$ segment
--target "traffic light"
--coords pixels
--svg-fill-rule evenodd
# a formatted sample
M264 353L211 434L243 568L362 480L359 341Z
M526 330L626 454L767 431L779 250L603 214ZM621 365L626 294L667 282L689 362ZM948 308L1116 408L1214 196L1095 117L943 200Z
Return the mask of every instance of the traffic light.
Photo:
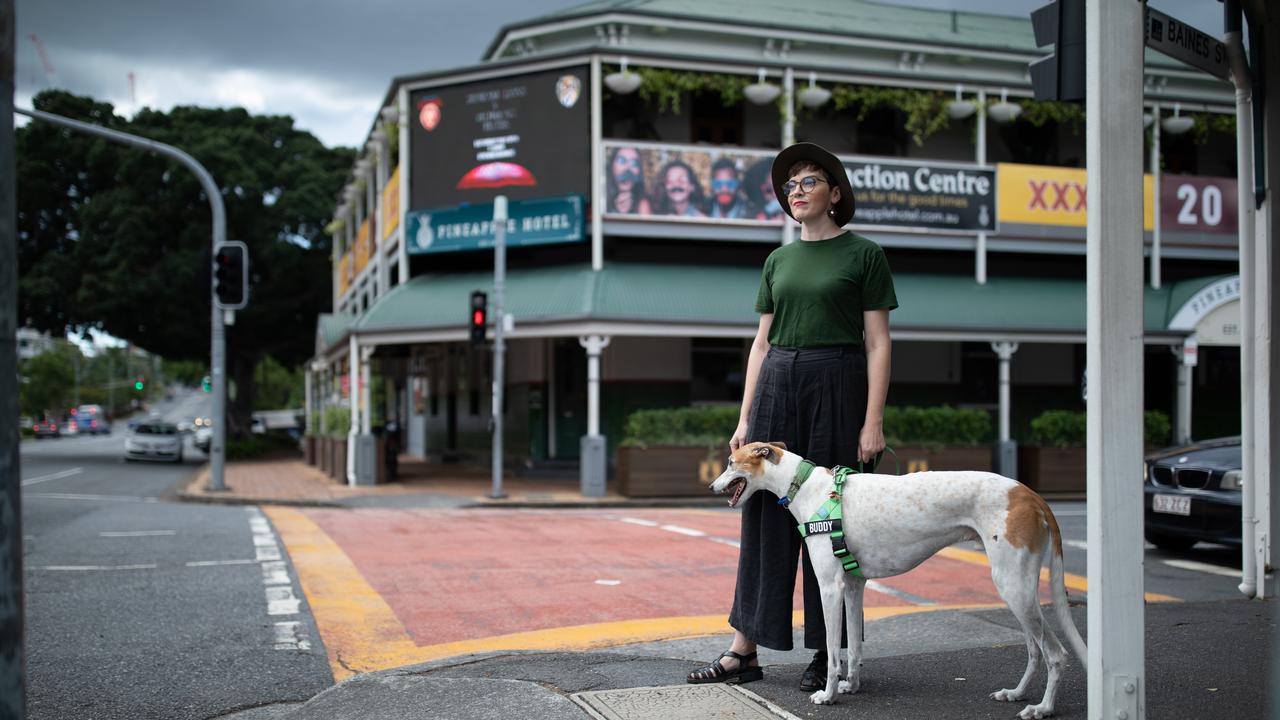
M248 302L248 259L247 248L243 242L227 242L218 246L214 259L214 289L218 304L224 309L242 309Z
M476 345L483 345L486 340L487 318L487 293L477 290L471 294L470 314L469 321L471 344Z
M212 391L211 379L210 376L205 375L202 380L202 390L207 393Z
M1054 46L1053 54L1029 63L1029 70L1035 99L1077 102L1085 100L1085 0L1056 0L1032 12L1031 17L1036 47Z
M145 387L145 378L141 376L136 378L134 385L134 389L137 391L143 391Z

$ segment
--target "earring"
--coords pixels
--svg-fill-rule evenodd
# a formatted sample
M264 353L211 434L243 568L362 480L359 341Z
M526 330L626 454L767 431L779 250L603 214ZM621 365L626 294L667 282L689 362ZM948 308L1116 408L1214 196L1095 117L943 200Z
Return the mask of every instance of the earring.
M828 213L829 217L834 217L835 213L835 209L833 208L829 208Z

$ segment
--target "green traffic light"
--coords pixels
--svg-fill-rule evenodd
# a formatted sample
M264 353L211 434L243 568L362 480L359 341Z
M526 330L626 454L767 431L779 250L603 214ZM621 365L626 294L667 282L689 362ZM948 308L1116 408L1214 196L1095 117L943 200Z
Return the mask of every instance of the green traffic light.
M134 385L135 390L140 391L144 390L144 382L141 380L137 380Z

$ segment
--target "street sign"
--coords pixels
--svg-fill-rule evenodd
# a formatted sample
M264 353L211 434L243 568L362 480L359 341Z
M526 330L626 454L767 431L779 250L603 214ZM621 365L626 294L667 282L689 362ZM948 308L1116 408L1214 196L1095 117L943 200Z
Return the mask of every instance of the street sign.
M1145 42L1148 47L1224 80L1230 81L1230 71L1225 44L1211 35L1193 27L1152 8L1146 7Z

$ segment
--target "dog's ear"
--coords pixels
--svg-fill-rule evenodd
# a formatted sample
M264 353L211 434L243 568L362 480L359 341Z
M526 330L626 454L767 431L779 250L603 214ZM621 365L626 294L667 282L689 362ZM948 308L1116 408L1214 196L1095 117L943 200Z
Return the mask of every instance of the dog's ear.
M768 441L768 444L773 446L779 449L784 451L787 449L785 443L778 441Z
M763 444L753 450L753 455L755 456L762 457L776 464L780 463L780 455L775 451L775 447L771 444Z

